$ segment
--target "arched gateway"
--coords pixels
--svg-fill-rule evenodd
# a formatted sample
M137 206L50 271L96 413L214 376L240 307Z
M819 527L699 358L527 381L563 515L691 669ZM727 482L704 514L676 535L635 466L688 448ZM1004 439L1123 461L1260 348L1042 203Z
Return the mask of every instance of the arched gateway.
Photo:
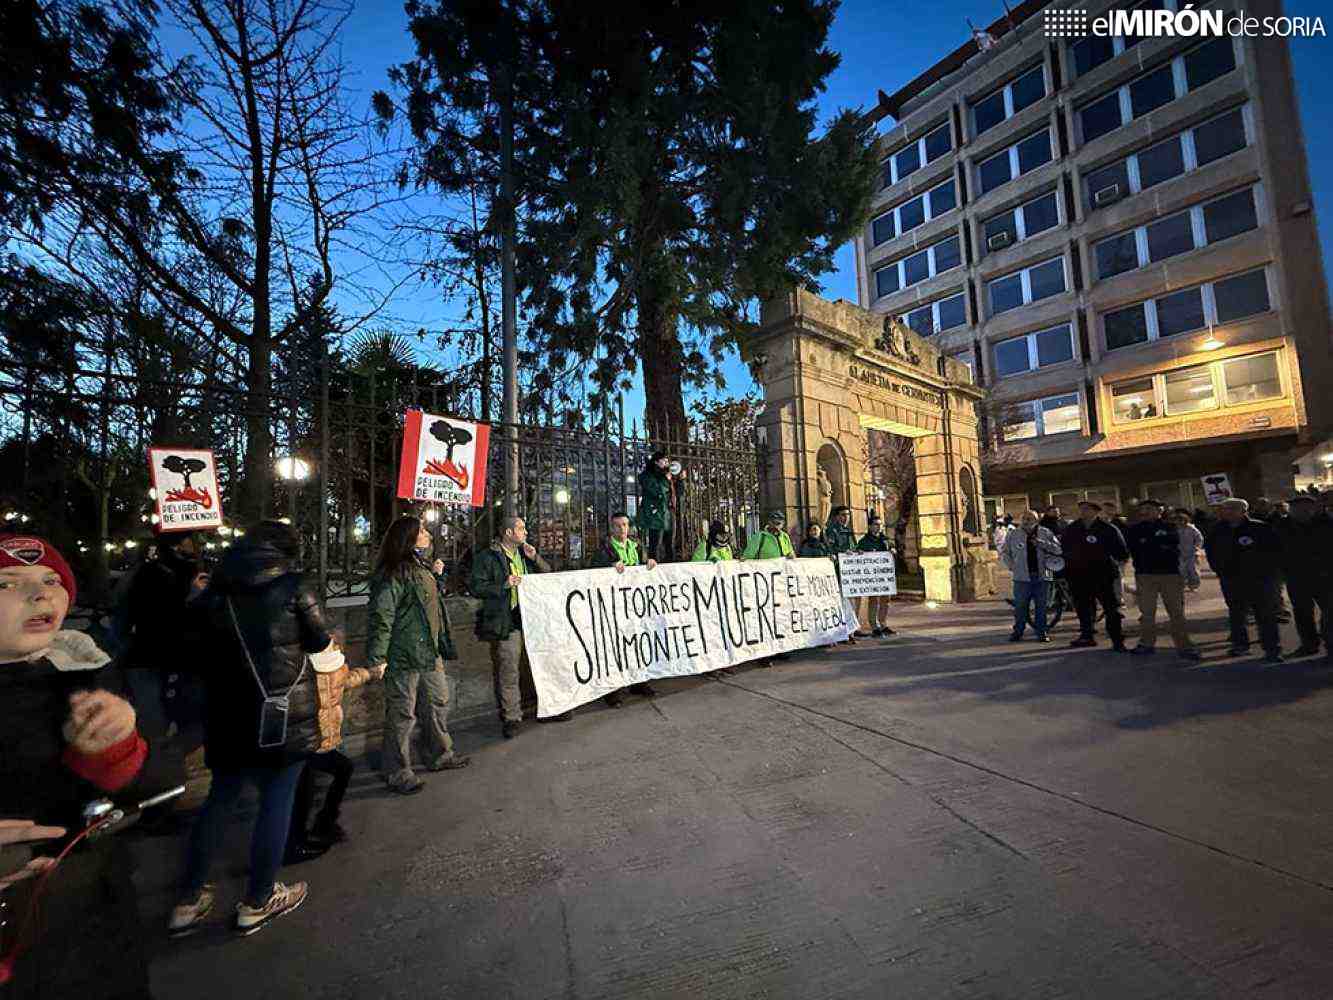
M831 302L800 289L763 305L760 330L747 353L764 385L765 407L757 425L768 456L763 491L764 508L783 508L795 531L834 505L845 503L853 508L853 528L861 534L874 488L867 473L868 433L875 429L913 439L920 560L928 600L968 601L991 592L993 559L979 517L980 462L976 405L986 394L972 383L968 366L948 358L901 323L843 301Z

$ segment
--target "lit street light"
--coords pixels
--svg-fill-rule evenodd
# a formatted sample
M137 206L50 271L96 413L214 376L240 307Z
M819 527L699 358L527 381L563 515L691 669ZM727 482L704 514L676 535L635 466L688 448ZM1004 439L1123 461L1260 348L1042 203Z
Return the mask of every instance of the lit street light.
M284 456L276 460L275 469L278 477L286 481L303 481L309 478L311 474L311 465L303 459L291 456Z

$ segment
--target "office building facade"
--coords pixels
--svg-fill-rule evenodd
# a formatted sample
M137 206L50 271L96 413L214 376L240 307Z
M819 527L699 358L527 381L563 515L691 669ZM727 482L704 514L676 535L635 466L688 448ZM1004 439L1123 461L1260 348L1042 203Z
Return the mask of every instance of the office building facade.
M871 221L855 243L861 306L897 317L969 367L991 396L982 413L985 491L994 512L1055 503L1066 509L1087 496L1117 506L1146 495L1193 508L1203 504L1203 478L1224 474L1240 496L1283 495L1294 486L1294 460L1326 440L1333 422L1333 359L1328 298L1287 44L1279 38L1052 38L1044 30L1043 3L1031 0L988 29L995 44L968 43L893 95L879 94L884 169ZM1090 20L1118 5L1093 1L1058 6L1087 9ZM1279 13L1276 3L1245 4L1249 16Z

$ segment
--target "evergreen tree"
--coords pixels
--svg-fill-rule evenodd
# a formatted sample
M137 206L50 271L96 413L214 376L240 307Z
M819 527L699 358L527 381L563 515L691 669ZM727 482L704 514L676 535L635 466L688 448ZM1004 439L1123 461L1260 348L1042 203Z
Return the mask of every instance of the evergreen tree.
M840 57L825 46L837 0L740 0L704 5L671 2L626 5L578 0L436 0L406 4L419 58L394 72L417 144L415 179L453 195L465 191L475 163L494 193L498 145L497 96L512 84L515 104L515 154L520 206L519 276L531 339L558 361L572 357L596 365L595 378L603 392L623 383L642 364L650 432L681 440L687 429L683 391L691 385L720 384L716 361L753 331L749 303L799 283L810 287L833 266L833 252L865 223L878 166L872 127L858 112L842 112L819 136L814 101Z

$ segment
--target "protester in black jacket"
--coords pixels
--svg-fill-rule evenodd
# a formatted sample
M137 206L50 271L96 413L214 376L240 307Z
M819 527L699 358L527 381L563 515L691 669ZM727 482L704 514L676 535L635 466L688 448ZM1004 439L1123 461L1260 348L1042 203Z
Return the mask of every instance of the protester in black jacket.
M134 572L127 598L127 623L129 630L129 648L123 663L135 688L158 698L164 723L184 729L202 723L202 699L197 677L180 669L179 662L184 641L183 621L186 602L202 590L207 580L200 557L199 536L192 532L160 534L155 546L155 558L147 560ZM142 712L159 706L140 705Z
M14 960L7 985L0 976L0 997L75 997L90 1000L146 1000L149 996L148 968L139 923L132 857L117 834L81 843L50 873L54 857L85 827L82 812L89 803L107 796L130 808L159 788L140 794L149 747L137 731L135 713L125 696L120 674L86 634L60 629L75 594L74 578L64 558L43 538L0 536L0 701L0 955ZM34 919L31 903L38 876L49 871L49 881Z
M1093 633L1095 607L1098 602L1104 608L1107 634L1115 651L1125 652L1121 613L1113 588L1120 564L1131 557L1123 537L1116 528L1098 517L1102 507L1092 500L1079 503L1079 519L1069 524L1061 536L1061 547L1065 565L1065 574L1069 583L1080 625L1080 635L1069 644L1074 647L1089 647L1097 645Z
M268 520L250 531L241 543L231 549L192 609L207 690L206 761L213 774L209 795L190 838L183 898L172 915L169 931L178 937L198 929L213 907L213 890L206 880L235 806L247 784L259 789L260 804L252 835L248 893L237 907L235 930L246 935L303 903L308 889L304 882L285 886L275 878L283 861L295 792L306 758L320 747L317 681L306 656L325 651L333 644L315 596L293 567L300 543L292 527ZM285 712L273 699L285 698Z
M807 525L806 533L799 550L798 555L803 558L820 557L828 557L832 554L826 541L823 536L823 531L820 524L813 521Z
M1048 530L1057 539L1061 538L1068 524L1063 517L1059 506L1051 505L1045 511L1039 522L1039 526Z
M1290 502L1290 514L1273 524L1281 547L1281 566L1291 601L1301 645L1294 653L1298 656L1312 655L1319 652L1321 637L1326 651L1333 650L1333 642L1329 642L1333 627L1330 610L1333 605L1333 521L1319 512L1316 498L1306 493L1294 495ZM1314 607L1318 605L1320 617L1318 629L1314 619Z
M1220 521L1207 536L1205 548L1209 564L1218 576L1229 610L1232 656L1248 653L1250 643L1247 624L1248 613L1252 608L1257 621L1260 639L1270 663L1282 663L1278 622L1282 547L1271 525L1248 516L1249 504L1240 498L1230 498L1220 505Z

